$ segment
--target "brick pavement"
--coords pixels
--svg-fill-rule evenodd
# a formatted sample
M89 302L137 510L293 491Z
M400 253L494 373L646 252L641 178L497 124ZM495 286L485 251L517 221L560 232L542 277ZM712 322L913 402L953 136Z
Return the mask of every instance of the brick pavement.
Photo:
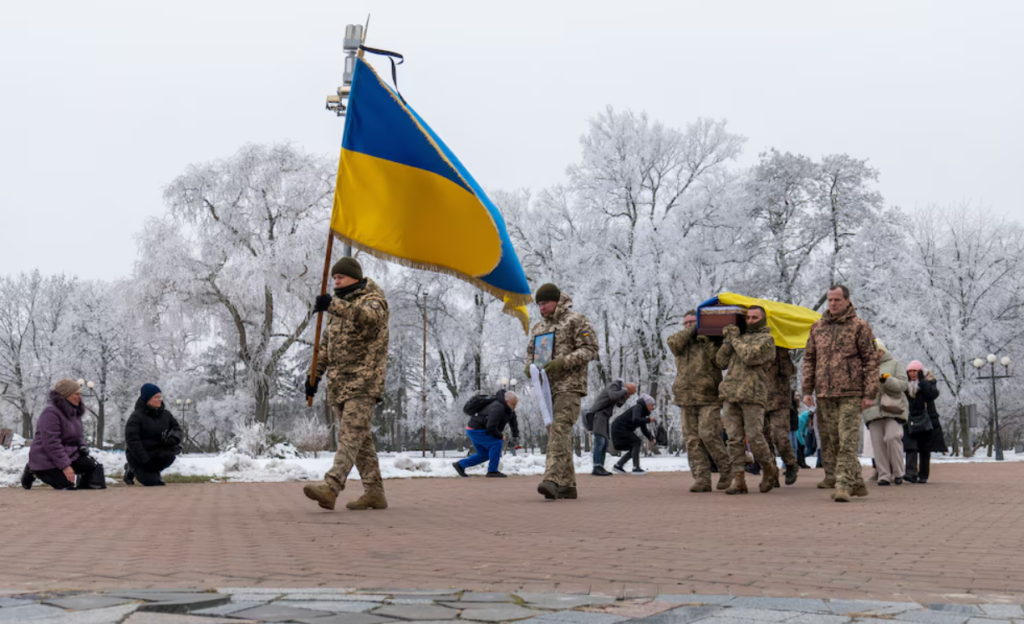
M163 488L115 487L102 492L0 489L1 587L32 590L168 587L357 587L457 588L484 591L594 593L626 598L685 593L957 602L1024 596L1024 464L936 464L930 484L871 488L871 496L842 506L828 500L828 492L813 488L822 471L802 471L798 485L764 495L691 494L689 473L650 474L644 477L580 478L580 500L546 502L534 491L538 478L388 480L390 509L370 512L324 511L303 497L301 484L181 484Z

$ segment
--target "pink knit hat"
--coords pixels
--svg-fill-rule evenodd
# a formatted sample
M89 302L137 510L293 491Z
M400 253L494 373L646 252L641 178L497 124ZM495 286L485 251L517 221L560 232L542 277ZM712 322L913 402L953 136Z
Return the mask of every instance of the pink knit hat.
M907 370L916 370L922 372L925 370L921 362L917 360L914 360L908 365Z

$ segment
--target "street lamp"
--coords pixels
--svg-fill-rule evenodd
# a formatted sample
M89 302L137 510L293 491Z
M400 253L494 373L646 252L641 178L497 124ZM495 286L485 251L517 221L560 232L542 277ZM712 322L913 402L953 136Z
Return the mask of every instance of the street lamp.
M1009 373L1010 357L1004 356L1001 360L994 354L989 354L984 361L980 358L975 359L973 364L979 371L978 380L991 380L992 386L992 399L993 427L995 452L995 459L1002 462L1004 459L998 420L998 407L996 379L1006 379L1013 376ZM980 372L986 362L991 366L991 371L990 375L986 376L981 375ZM1006 371L1001 375L997 375L995 367L997 359Z

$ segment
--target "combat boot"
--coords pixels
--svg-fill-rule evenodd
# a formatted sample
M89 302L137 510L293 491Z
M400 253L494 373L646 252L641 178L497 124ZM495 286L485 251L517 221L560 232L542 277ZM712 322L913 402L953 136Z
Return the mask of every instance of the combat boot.
M346 508L352 510L381 509L386 509L388 506L383 490L366 491L360 498L346 503Z
M816 485L818 489L832 489L836 487L836 481L834 477L827 477Z
M696 482L690 487L690 492L711 492L712 490L710 480L704 482Z
M558 486L554 482L548 481L542 481L538 488L538 492L544 496L548 500L554 500L558 498Z
M305 485L303 491L307 498L318 502L319 506L324 509L335 510L337 495L326 482L320 482L318 483Z
M835 502L845 503L850 501L850 493L843 487L839 487L836 492L832 494L832 497Z
M793 485L797 480L797 474L800 468L796 463L786 466L785 478L785 482L787 486Z
M730 486L724 492L729 495L740 494L748 494L748 489L745 480L745 473L742 471L737 471L734 475Z
M577 488L573 486L557 486L557 497L560 499L567 499L574 500L578 498L577 492Z
M718 482L716 488L718 490L726 490L730 485L732 481L732 475L728 473L720 473Z
M770 464L764 467L761 483L759 485L759 489L761 493L766 493L771 491L776 486L779 471L777 467Z
M864 481L854 485L853 489L850 491L850 495L856 497L868 497L868 490Z

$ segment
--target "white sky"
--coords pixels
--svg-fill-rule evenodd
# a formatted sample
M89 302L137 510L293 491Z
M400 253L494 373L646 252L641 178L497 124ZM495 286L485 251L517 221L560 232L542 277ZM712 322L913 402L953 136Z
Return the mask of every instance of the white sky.
M811 156L847 152L881 169L880 188L888 203L914 210L968 199L1024 221L1021 148L1024 143L1024 2L555 2L283 2L220 0L213 2L8 2L0 23L0 275L35 268L97 279L129 274L136 254L135 237L146 217L163 212L161 189L188 165L233 154L245 142L291 141L315 153L337 155L343 122L323 109L324 98L340 84L343 25L373 16L367 45L400 51L408 58L399 75L399 88L486 188L539 188L564 180L565 167L579 157L578 139L590 118L606 105L644 111L669 125L681 126L701 115L728 119L731 130L749 137L742 164L753 164L759 152L771 146ZM390 75L386 60L374 63Z

